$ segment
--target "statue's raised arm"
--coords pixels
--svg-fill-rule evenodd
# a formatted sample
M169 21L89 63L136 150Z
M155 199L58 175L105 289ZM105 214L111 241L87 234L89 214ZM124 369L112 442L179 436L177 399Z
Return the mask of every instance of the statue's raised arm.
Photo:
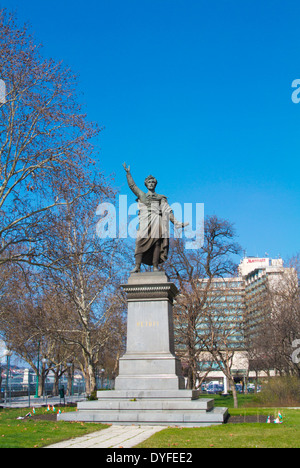
M126 174L128 185L129 187L132 191L137 197L139 200L141 197L141 196L144 192L138 188L134 181L130 172L130 166L126 166L126 164L124 161L123 166L126 172Z

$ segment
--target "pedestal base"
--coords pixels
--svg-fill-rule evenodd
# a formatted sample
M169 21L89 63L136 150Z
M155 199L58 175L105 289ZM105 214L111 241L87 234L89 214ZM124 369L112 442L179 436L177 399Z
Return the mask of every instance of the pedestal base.
M100 423L132 425L130 424L145 425L158 425L192 427L198 427L223 424L227 417L227 408L214 408L214 399L198 399L199 392L190 390L140 391L116 391L110 391L98 392L99 400L78 403L78 412L65 413L57 416L60 420L69 421L102 422Z
M170 425L192 427L220 424L224 422L227 416L227 408L214 408L214 401L210 399L198 399L199 391L184 390L184 379L182 375L180 360L176 357L174 347L173 312L173 300L178 292L174 284L170 283L165 273L161 272L132 274L127 284L122 286L127 293L128 310L127 331L127 343L126 352L119 362L119 375L116 380L115 390L98 392L98 400L78 403L78 412L61 414L57 418L67 421L82 421L123 424L131 424Z
M173 355L169 353L144 354L126 353L119 361L120 374L116 380L116 390L172 390L185 389L185 381L181 374L181 361Z

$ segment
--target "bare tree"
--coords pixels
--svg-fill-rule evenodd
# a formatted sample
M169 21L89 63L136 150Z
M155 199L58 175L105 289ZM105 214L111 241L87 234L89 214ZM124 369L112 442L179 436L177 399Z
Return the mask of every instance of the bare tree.
M185 250L182 239L173 239L171 254L167 263L167 271L169 275L178 285L181 294L176 298L175 317L175 323L177 346L188 366L188 388L195 388L198 375L198 369L201 353L209 351L220 363L220 355L225 363L224 353L216 354L213 344L218 343L218 350L223 349L221 339L212 339L213 330L208 328L208 311L211 311L212 290L214 279L230 275L235 271L236 267L232 260L232 256L240 252L240 247L235 241L235 232L233 226L227 221L213 216L207 218L205 222L205 235L203 248L196 250Z
M114 281L117 277L118 248L115 241L101 242L95 235L95 215L97 200L109 199L114 193L110 184L99 171L93 158L92 140L100 133L98 126L88 121L79 103L76 76L60 62L43 58L40 45L36 44L27 26L19 26L16 17L0 8L0 49L1 53L0 76L5 85L6 97L0 101L0 212L1 219L0 234L0 292L2 300L0 309L1 329L10 345L38 372L36 365L37 349L49 359L54 370L61 368L70 349L79 362L83 361L75 353L82 353L90 389L95 388L94 369L100 350L122 323L122 317L115 326L114 315L124 313L111 300ZM9 279L13 264L20 266ZM44 267L51 268L46 275ZM11 294L7 294L6 288L10 288Z
M2 289L2 299L0 307L0 330L8 348L14 351L20 357L30 364L33 370L38 374L37 357L40 350L44 349L43 337L40 333L41 317L41 312L31 288L28 286L32 279L28 271L22 271L13 264L4 264L1 269L1 273L9 269L13 274L6 281L6 287Z
M85 374L88 394L96 389L96 369L106 367L108 362L113 376L116 372L118 358L124 349L126 311L126 303L119 285L121 281L120 272L124 272L122 257L113 240L105 242L97 238L95 228L94 206L87 208L88 202L84 207L71 205L67 217L64 209L61 217L53 217L51 230L49 230L49 242L52 246L53 263L56 268L46 269L27 267L22 270L15 264L6 264L1 271L8 270L10 274L6 279L6 287L3 291L0 309L0 329L8 347L29 363L39 377L39 394L42 395L44 382L47 374L51 370L55 377L55 391L58 392L58 380L68 369L67 363L72 363ZM42 364L42 359L47 359L47 367ZM38 355L41 359L38 367Z
M207 301L203 310L202 321L202 330L199 334L200 341L202 346L207 352L211 359L215 362L226 377L232 390L234 402L234 407L238 407L238 403L234 377L232 370L235 363L239 362L239 368L247 367L247 354L244 341L244 307L243 288L238 286L239 282L230 278L223 278L218 281L214 281L211 286Z
M15 16L0 8L0 50L1 54L0 75L6 86L6 100L0 103L0 214L1 218L0 235L0 264L13 261L34 263L38 264L45 261L41 256L44 250L43 241L48 231L48 213L92 191L110 191L103 177L94 180L93 170L95 163L92 159L92 140L99 132L99 128L87 121L86 116L78 103L76 78L71 70L51 59L44 59L41 54L41 46L36 44L30 34L27 26L18 26Z
M47 298L50 310L48 324L47 332L66 344L79 347L83 357L83 365L87 378L87 387L90 394L96 387L96 366L99 362L99 357L103 351L116 337L120 338L121 330L123 326L124 308L118 294L120 272L124 270L124 263L120 250L120 244L116 239L100 239L96 232L96 200L90 198L80 202L70 205L57 217L53 216L48 252L50 262L56 267L44 271L44 294Z

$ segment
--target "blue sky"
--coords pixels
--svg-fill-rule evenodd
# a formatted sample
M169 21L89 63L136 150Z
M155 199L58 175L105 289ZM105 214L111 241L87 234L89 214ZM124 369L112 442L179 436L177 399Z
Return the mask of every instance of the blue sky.
M157 191L168 196L170 202L205 203L205 214L216 214L235 223L239 241L248 255L289 257L300 251L300 186L299 182L300 126L300 105L292 102L292 81L300 77L300 0L215 0L71 0L0 0L0 5L17 11L20 22L29 21L36 39L44 44L44 55L63 61L78 73L82 100L89 118L104 126L98 141L102 169L108 174L115 173L115 185L134 202L128 189L122 163L130 164L134 178L142 188L145 177L151 173L158 179Z

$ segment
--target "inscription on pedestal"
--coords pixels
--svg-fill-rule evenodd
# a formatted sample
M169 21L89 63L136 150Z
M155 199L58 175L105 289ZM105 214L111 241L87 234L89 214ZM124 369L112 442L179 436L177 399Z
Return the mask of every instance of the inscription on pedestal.
M142 327L140 328L147 327L159 327L159 322L157 321L140 321L142 322L137 322L137 327Z

